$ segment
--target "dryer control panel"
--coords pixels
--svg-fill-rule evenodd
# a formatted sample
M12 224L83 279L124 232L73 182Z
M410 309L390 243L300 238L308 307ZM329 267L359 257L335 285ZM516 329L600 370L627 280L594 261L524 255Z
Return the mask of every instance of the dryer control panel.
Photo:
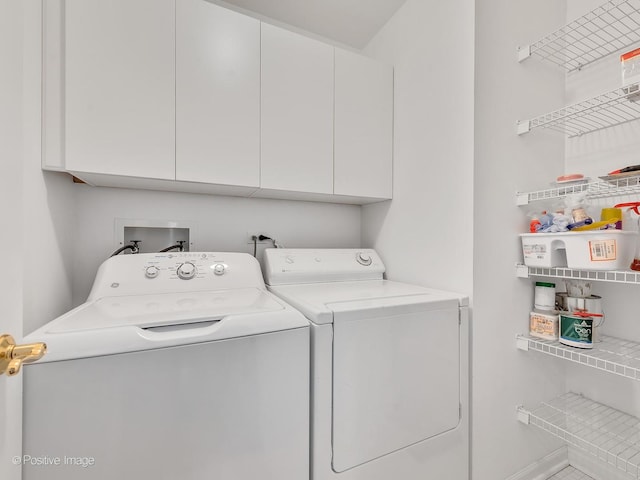
M371 249L282 249L265 249L264 265L265 281L270 285L279 285L361 280L369 280L382 279L385 269L384 265L376 252Z

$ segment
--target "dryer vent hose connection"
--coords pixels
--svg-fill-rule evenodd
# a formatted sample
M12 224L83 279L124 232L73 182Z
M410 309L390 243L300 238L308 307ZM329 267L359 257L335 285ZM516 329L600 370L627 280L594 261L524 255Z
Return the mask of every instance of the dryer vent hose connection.
M257 242L259 241L261 242L267 240L271 240L274 248L283 248L284 246L276 241L276 240L270 237L261 234L257 236L255 234L251 237L254 243L253 256L256 257L257 251Z

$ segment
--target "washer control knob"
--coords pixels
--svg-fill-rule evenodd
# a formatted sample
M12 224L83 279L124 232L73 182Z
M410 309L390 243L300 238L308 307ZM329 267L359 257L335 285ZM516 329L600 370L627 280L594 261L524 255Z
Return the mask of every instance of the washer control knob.
M157 278L160 272L160 271L158 267L151 265L153 266L148 266L145 270L145 276L150 279Z
M189 262L185 262L178 267L177 272L178 277L185 280L192 279L196 275L197 271L196 267L193 263Z
M362 252L358 252L360 253L357 253L356 258L357 262L362 265L367 266L371 265L372 261L372 259L370 255L366 253Z
M214 274L219 276L224 274L226 270L226 268L224 264L215 264L213 267Z

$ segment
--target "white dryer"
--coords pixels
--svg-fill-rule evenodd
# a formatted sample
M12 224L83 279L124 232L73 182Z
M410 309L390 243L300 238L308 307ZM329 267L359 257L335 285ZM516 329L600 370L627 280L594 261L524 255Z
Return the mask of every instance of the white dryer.
M468 299L462 295L383 280L384 266L375 251L367 249L266 249L264 263L265 279L270 290L303 313L311 321L312 355L312 458L312 480L387 480L391 478L406 480L436 478L467 479L468 472ZM456 449L449 456L459 464L453 469L461 473L449 476L430 465L430 459L445 455L444 448ZM441 442L450 434L452 442Z
M25 341L45 341L49 352L39 363L24 367L24 479L68 480L147 479L305 480L309 475L309 323L302 315L266 290L258 263L251 255L235 253L167 253L117 256L102 263L87 302L29 335Z

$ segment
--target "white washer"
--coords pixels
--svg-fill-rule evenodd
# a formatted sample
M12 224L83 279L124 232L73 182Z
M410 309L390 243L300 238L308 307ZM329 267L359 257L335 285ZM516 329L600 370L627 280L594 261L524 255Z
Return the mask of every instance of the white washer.
M265 254L265 278L270 290L306 315L311 322L312 354L312 480L375 480L436 478L428 459L443 455L441 438L452 434L453 458L466 468L458 468L466 479L468 474L468 299L462 295L384 280L384 265L374 250L304 249L266 249Z
M25 462L23 478L50 480L140 478L169 479L300 480L309 478L309 323L302 315L266 290L258 263L251 255L235 253L167 253L116 256L102 263L87 302L30 334L24 341L46 341L49 353L38 363L24 367L24 456L53 459L47 464Z

